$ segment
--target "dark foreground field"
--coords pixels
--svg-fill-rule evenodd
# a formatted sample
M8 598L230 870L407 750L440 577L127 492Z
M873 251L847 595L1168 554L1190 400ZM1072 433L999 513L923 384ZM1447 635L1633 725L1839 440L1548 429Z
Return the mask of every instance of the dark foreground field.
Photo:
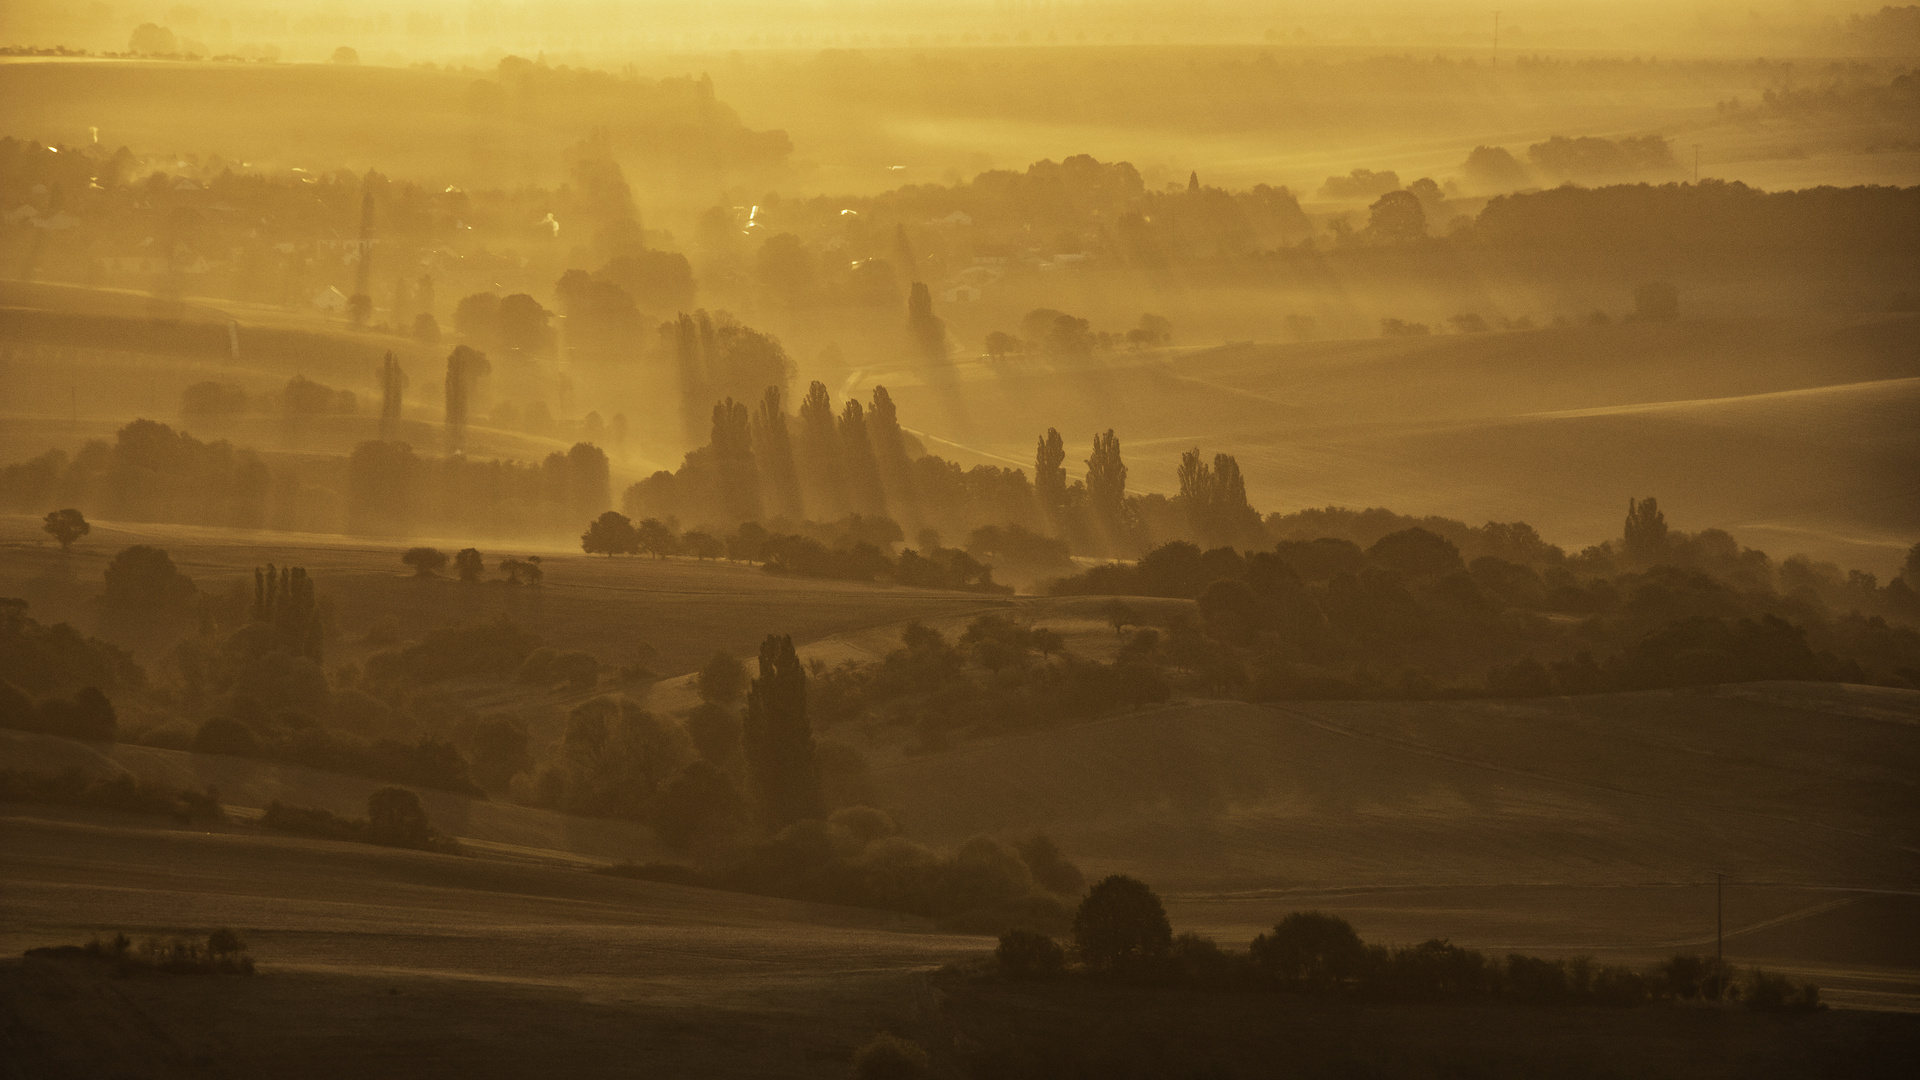
M939 1077L1726 1077L1893 1076L1920 1042L1920 1015L1840 1011L1788 1018L1721 1009L1354 1006L1263 995L1231 996L1069 983L1012 985L982 974L988 939L941 934L914 918L594 876L576 871L254 835L153 829L125 818L20 809L0 823L0 950L81 939L119 927L139 937L230 924L240 928L261 964L254 978L193 976L114 978L80 963L33 958L0 963L0 1077L845 1076L855 1047L887 1029L930 1048Z

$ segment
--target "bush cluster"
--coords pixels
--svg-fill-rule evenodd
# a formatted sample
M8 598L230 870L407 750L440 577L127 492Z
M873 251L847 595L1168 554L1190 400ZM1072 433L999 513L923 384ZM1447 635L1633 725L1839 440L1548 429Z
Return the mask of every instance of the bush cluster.
M458 842L434 829L416 794L404 788L387 787L370 794L368 815L365 819L344 818L322 809L288 806L276 801L270 804L261 821L264 827L293 834L450 854L465 854Z
M136 944L123 934L116 934L112 940L104 942L96 938L86 944L34 948L25 951L26 957L56 960L74 959L108 965L116 978L152 974L185 975L205 974L254 975L255 966L244 942L229 928L220 928L209 934L204 942L188 938L147 939Z
M1206 644L1172 657L1175 683L1258 700L1536 696L1597 693L1768 679L1920 684L1920 631L1879 614L1833 615L1830 604L1849 604L1910 621L1920 618L1920 607L1901 578L1883 590L1866 574L1840 584L1837 571L1792 558L1775 570L1763 553L1737 547L1724 533L1689 536L1665 530L1656 506L1631 523L1629 543L1566 556L1521 525L1452 530L1474 550L1505 551L1466 559L1456 541L1422 525L1409 525L1362 545L1342 537L1281 540L1272 551L1204 550L1182 540L1155 548L1134 564L1107 564L1052 583L1055 594L1144 595L1195 599L1195 617L1165 629Z
M933 918L950 928L972 932L996 932L1013 926L1054 934L1068 927L1067 901L1084 886L1079 872L1044 835L1014 846L988 837L977 837L950 851L932 849L907 839L888 815L866 806L838 810L826 820L804 820L747 847L735 858L711 869L675 864L620 865L606 870L609 874L803 900L891 910Z
M984 735L1108 715L1167 700L1171 690L1156 654L1126 651L1112 664L1072 656L1057 633L990 613L975 619L957 641L949 641L940 631L915 623L903 630L900 647L876 662L816 670L810 689L812 711L821 727L864 718L884 723L913 725L924 747L937 747L955 735Z

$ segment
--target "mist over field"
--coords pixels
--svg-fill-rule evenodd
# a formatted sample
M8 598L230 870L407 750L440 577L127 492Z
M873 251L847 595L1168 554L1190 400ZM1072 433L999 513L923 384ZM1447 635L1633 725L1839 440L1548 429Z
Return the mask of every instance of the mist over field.
M1920 1032L1920 7L1846 3L1138 3L1131 0L628 4L591 0L14 3L0 10L0 1047L8 1076L306 1076L1403 1077L1904 1075Z

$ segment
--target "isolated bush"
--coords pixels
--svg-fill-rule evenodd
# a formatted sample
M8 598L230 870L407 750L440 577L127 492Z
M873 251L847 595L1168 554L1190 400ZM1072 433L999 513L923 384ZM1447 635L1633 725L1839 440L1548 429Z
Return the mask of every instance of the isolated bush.
M1073 919L1073 937L1077 955L1090 972L1107 975L1140 972L1168 954L1172 941L1171 927L1160 899L1143 882L1123 875L1112 875L1094 885L1080 905Z
M916 1043L883 1032L860 1048L854 1055L852 1075L857 1080L919 1080L927 1075L930 1067L930 1058L926 1051Z

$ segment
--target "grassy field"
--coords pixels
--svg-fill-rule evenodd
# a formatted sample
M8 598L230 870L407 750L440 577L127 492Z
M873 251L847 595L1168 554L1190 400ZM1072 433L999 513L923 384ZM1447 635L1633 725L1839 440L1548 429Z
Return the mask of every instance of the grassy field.
M159 545L204 592L220 593L242 579L250 591L253 568L266 564L306 567L322 594L332 598L341 634L328 664L361 659L375 648L360 639L378 622L404 639L446 624L509 617L557 649L593 652L608 664L630 663L644 651L647 665L663 677L691 672L720 648L750 658L767 634L791 634L801 643L875 627L896 627L910 620L988 610L1006 602L996 597L775 576L751 565L630 557L606 558L553 549L483 549L490 568L503 555L539 554L545 568L545 583L538 591L495 585L464 587L448 577L420 581L398 560L408 544L336 536L105 522L64 557L29 517L0 518L0 595L25 597L42 622L66 620L140 650L155 644L100 620L87 601L99 592L102 568L115 552L130 544ZM450 552L470 542L452 537L416 539Z
M0 1004L10 1065L19 1076L153 1076L526 1075L529 1069L595 1076L630 1075L637 1066L668 1075L841 1076L853 1047L887 1026L913 1028L933 1000L914 972L984 950L990 941L937 934L910 917L679 888L541 867L286 838L155 830L103 815L11 816L0 824L0 953L123 930L136 936L230 924L263 962L261 976L242 982L197 979L106 984L15 962L0 966Z

